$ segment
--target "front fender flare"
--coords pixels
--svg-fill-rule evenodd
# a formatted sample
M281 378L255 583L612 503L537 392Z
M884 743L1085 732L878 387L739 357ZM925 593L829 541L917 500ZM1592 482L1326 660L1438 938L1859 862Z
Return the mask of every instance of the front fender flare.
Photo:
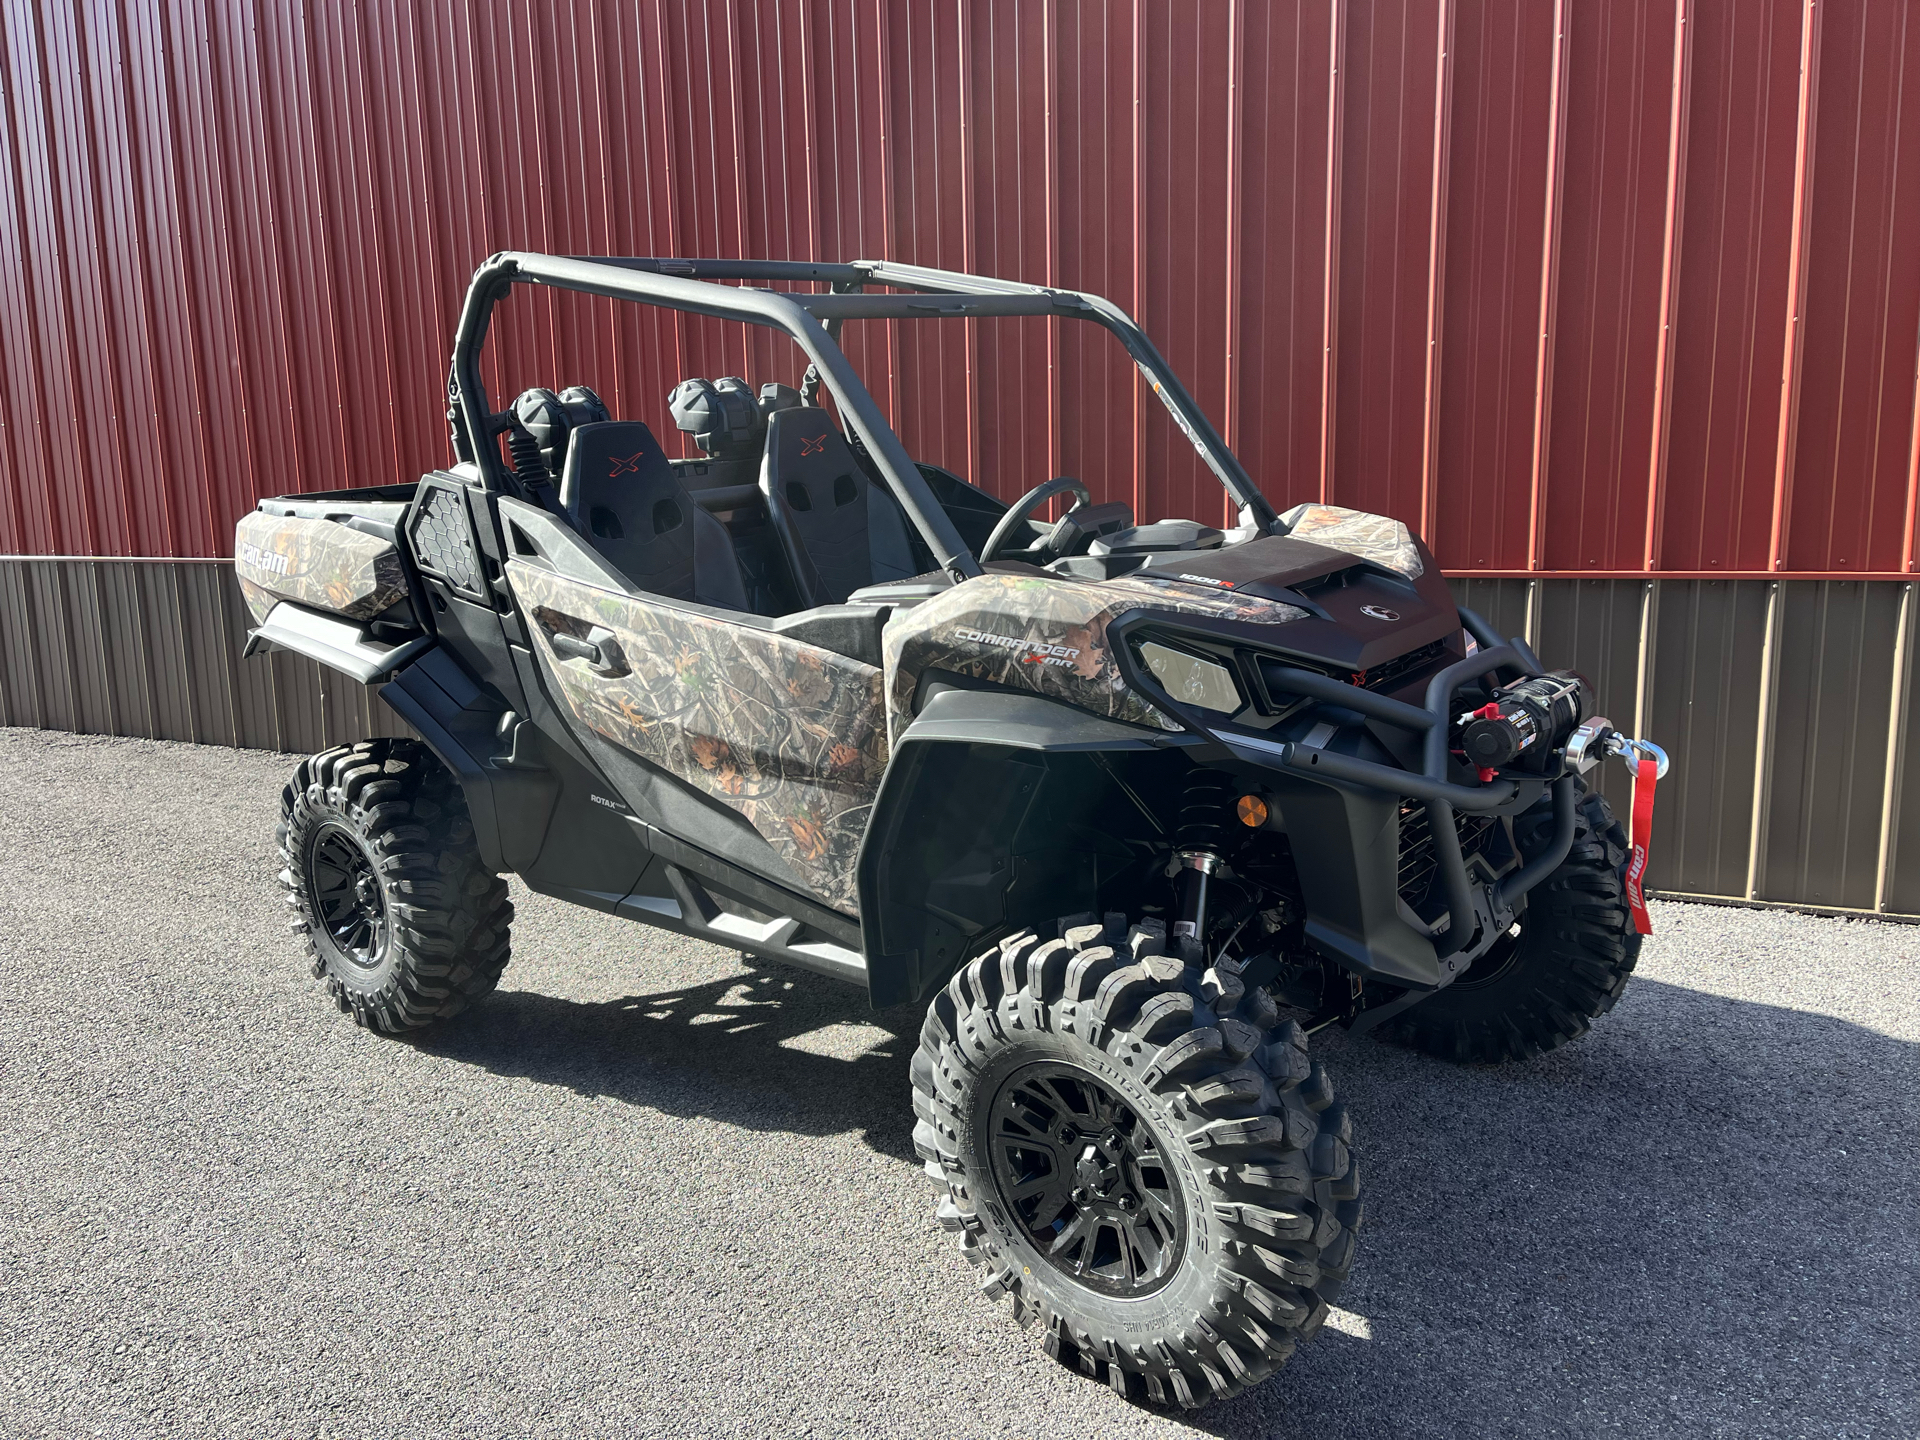
M998 690L939 689L896 741L858 858L857 885L870 992L875 1008L927 1000L966 956L967 941L998 923L1027 920L1021 901L1011 846L1029 806L1041 803L1047 759L1114 753L1139 757L1200 744L1197 736L1148 730L1087 713L1039 696ZM940 905L942 887L969 896L983 908L969 918L956 913L961 902ZM1064 902L1047 911L1048 918L1076 907Z

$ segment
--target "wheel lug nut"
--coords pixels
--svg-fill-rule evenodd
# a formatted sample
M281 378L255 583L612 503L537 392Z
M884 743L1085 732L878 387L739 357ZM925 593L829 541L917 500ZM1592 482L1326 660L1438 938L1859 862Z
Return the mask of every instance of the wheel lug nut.
M1075 1203L1085 1205L1091 1198L1091 1194L1087 1187L1082 1186L1074 1189L1071 1193L1071 1198Z
M1073 1143L1078 1137L1077 1133L1073 1127L1065 1126L1058 1133L1058 1137L1061 1142L1067 1144Z
M1118 1198L1117 1204L1122 1211L1130 1211L1134 1209L1135 1201L1133 1197L1129 1195L1124 1195Z

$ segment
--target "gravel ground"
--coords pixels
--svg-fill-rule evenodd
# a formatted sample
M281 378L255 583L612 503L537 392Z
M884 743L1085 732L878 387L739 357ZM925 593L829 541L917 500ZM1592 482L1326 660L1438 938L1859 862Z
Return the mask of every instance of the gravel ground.
M1359 1121L1370 1218L1344 1311L1277 1379L1236 1402L1180 1418L1135 1407L1057 1367L970 1284L910 1154L907 1066L917 1017L871 1013L853 990L522 893L514 959L501 992L466 1020L413 1044L366 1035L329 1008L295 956L272 880L271 827L285 756L0 729L0 1431L10 1435L1221 1435L1916 1435L1920 1308L1920 928L1666 903L1627 997L1589 1039L1533 1065L1464 1070L1339 1036L1322 1048Z

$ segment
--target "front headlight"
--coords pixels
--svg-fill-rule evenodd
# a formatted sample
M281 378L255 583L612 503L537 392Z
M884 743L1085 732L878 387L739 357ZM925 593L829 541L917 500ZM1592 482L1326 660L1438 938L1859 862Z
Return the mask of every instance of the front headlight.
M1174 700L1231 716L1243 708L1245 702L1230 670L1218 662L1152 641L1145 641L1138 646L1139 658Z

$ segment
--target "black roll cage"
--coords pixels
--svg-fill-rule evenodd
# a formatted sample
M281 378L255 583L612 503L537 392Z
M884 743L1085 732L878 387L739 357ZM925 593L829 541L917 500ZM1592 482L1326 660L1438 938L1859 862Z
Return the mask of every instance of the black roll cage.
M783 330L801 347L893 495L901 503L943 569L960 581L983 573L837 341L844 320L1051 316L1097 323L1117 337L1189 442L1239 506L1242 521L1269 533L1277 528L1277 514L1143 331L1124 311L1100 296L893 262L861 260L840 264L789 261L555 256L510 250L492 255L473 275L460 317L448 383L448 416L456 459L476 465L486 490L512 495L519 492L492 442L509 418L490 411L478 363L495 307L516 284L529 283ZM723 284L720 280L828 284L828 293L796 293ZM868 285L881 285L902 293L864 294Z

